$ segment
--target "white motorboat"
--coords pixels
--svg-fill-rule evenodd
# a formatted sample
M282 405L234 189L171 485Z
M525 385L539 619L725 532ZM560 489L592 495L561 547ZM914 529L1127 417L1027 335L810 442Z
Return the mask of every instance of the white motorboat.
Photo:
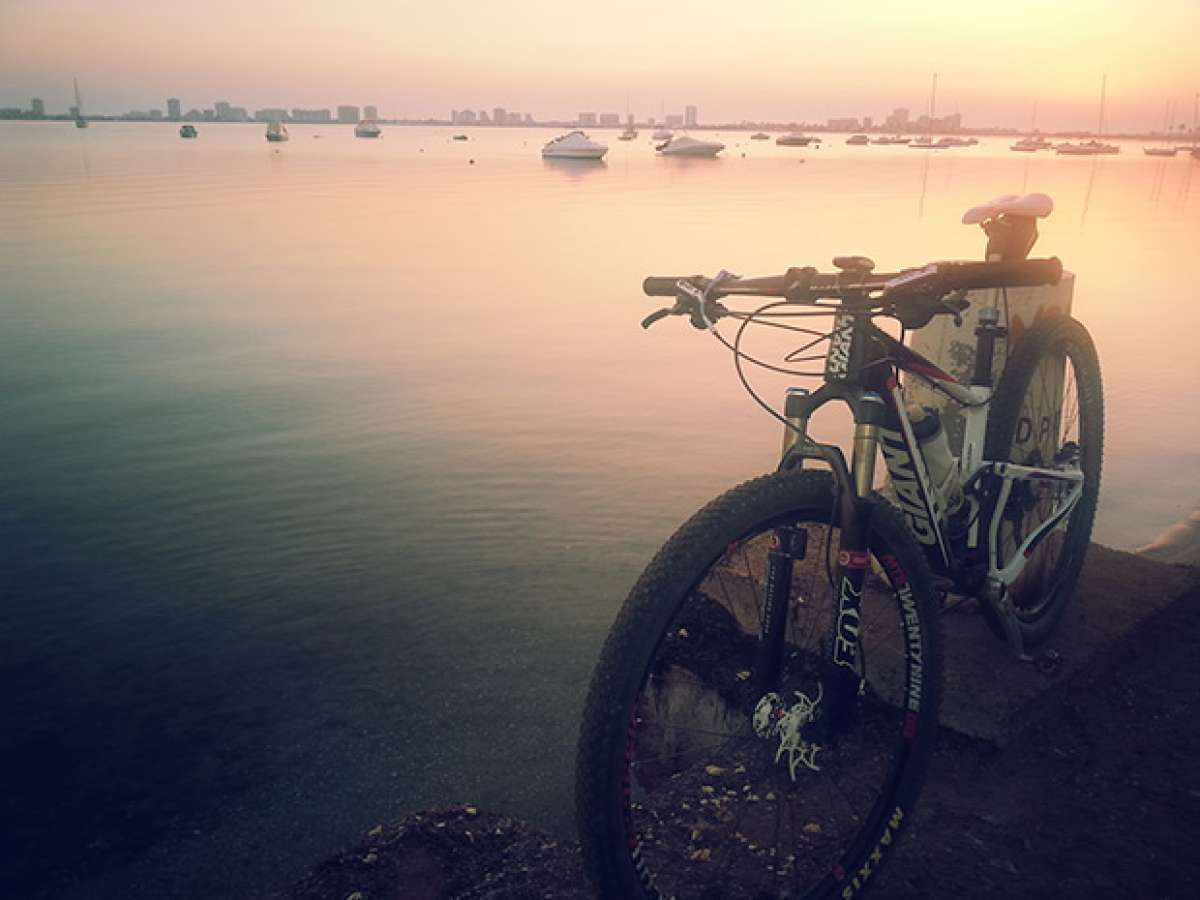
M622 141L630 141L636 139L638 136L638 130L631 126L624 129L624 131L620 134L618 139Z
M376 122L372 119L364 119L358 123L355 129L355 136L361 138L377 138L381 135L381 130Z
M652 132L652 140L670 140L673 136L673 132L671 129L664 127L658 127Z
M819 142L820 139L813 136L809 136L798 132L791 132L776 138L775 143L781 146L807 146L814 142Z
M1093 155L1116 154L1120 152L1121 147L1092 139L1088 141L1073 144L1069 142L1062 143L1055 147L1056 153L1060 155Z
M705 141L685 135L681 135L670 139L656 147L659 153L668 156L713 157L725 149L725 144L715 141Z
M285 125L281 122L277 121L271 121L268 125L265 136L268 142L283 142L289 140L289 135Z
M541 152L543 158L589 160L598 160L603 158L608 149L607 145L591 140L583 131L577 130L560 136L546 143Z
M764 132L757 132L751 135L751 140L761 141L770 139L770 135Z
M848 145L867 145L871 142L869 136L865 134L855 134L848 138L845 143Z
M1010 150L1021 152L1033 152L1053 147L1051 142L1041 137L1027 137L1019 140L1010 146Z

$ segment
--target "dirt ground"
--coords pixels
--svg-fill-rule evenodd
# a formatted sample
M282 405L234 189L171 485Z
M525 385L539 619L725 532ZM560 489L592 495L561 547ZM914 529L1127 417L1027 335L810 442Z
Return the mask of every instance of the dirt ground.
M1149 616L1047 694L1032 715L1003 747L945 730L914 820L898 850L873 887L872 896L906 898L996 897L1200 898L1200 716L1200 588L1193 587L1177 600ZM589 898L576 845L553 838L513 819L461 806L411 815L397 823L377 826L357 845L320 864L278 900L528 900Z

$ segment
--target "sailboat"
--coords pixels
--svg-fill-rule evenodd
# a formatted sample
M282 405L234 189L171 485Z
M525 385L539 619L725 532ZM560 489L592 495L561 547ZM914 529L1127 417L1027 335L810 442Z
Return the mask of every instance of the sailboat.
M1020 152L1031 152L1051 148L1051 142L1039 135L1036 128L1037 108L1038 104L1035 99L1031 121L1031 132L1029 136L1021 139L1010 146L1010 150Z
M1116 154L1120 152L1119 146L1093 139L1075 144L1068 142L1060 144L1055 148L1057 153L1061 155L1087 155ZM1100 108L1097 135L1102 136L1103 132L1107 74L1105 73L1102 79L1100 102Z
M1148 156L1161 157L1174 157L1178 153L1177 148L1168 145L1164 142L1163 146L1157 147L1143 147L1144 154ZM1174 115L1174 102L1172 101L1165 112L1164 125L1164 134L1168 140L1172 132Z
M931 90L927 120L927 134L911 142L907 146L911 149L944 149L952 145L941 139L935 143L932 139L932 131L935 106L937 79L936 71L932 77Z
M74 123L76 128L87 128L89 124L88 120L83 115L82 102L81 102L77 78L74 78L74 85L75 111L75 118Z

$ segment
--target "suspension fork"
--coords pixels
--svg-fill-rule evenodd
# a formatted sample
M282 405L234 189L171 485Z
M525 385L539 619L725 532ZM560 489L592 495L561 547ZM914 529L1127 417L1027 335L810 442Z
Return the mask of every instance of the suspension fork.
M838 607L831 626L828 654L823 661L823 682L825 689L826 734L835 735L850 724L865 671L861 642L862 598L865 581L870 566L869 537L872 503L870 498L879 444L879 429L885 413L884 401L876 392L865 392L855 405L855 423L851 471L854 482L854 495L851 503L840 505L841 539L834 576Z

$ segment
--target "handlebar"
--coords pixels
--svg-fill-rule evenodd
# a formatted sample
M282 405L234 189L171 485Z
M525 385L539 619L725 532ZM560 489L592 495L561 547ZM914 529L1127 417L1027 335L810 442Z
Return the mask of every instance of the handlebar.
M819 273L810 268L788 270L783 276L734 280L722 283L710 293L713 298L732 295L746 295L785 298L793 302L810 302L817 299L842 297L851 292L868 294L885 303L887 298L915 294L946 294L956 290L1035 286L1059 283L1062 272L1062 262L1056 257L1041 259L977 262L935 262L924 267L893 273L866 273L851 271L834 274ZM678 281L687 281L700 288L707 286L709 280L702 276L676 277L646 277L642 289L648 296L678 296Z

